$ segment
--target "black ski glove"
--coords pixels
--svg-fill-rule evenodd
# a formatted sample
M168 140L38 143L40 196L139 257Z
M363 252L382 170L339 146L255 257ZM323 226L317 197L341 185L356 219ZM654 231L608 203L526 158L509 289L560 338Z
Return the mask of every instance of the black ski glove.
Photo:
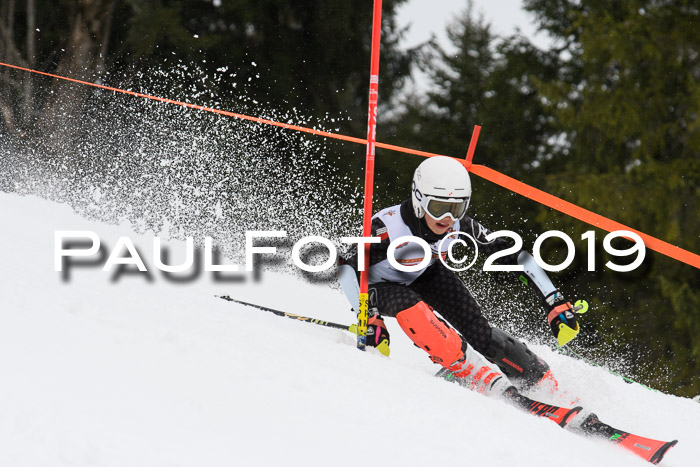
M384 356L389 356L390 351L389 344L390 340L389 333L380 314L374 314L369 317L368 321L366 341L366 346L376 347Z
M548 315L548 319L552 332L556 338L560 347L565 345L576 337L579 331L579 326L577 320L577 314L571 304L566 300L561 292L556 291L545 298L546 305L549 311Z

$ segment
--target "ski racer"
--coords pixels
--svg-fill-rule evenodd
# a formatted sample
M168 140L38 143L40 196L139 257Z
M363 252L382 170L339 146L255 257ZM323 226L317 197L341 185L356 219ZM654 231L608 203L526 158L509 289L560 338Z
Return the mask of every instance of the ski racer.
M514 391L514 383L520 390L541 387L554 391L557 384L547 364L522 343L505 332L488 324L480 306L456 274L440 260L445 258L452 242L457 240L456 232L464 232L477 241L479 252L490 255L513 245L504 237L486 239L490 231L467 214L472 192L469 174L464 166L454 158L439 156L426 159L416 169L413 177L411 198L398 205L385 208L372 217L371 236L381 238L381 243L371 244L369 257L369 310L367 345L377 347L385 356L389 354L389 335L383 317L395 317L399 325L415 345L427 352L432 361L443 366L443 375L451 375L461 384L488 395L501 395ZM551 329L559 345L565 345L577 335L579 327L575 310L528 252L521 249L503 257L499 263L522 266L521 281L532 286L542 299ZM388 249L392 241L404 236L412 236L425 240L433 253L426 267L403 271L391 264ZM340 261L339 280L354 309L358 310L359 297L358 272L358 255L356 247ZM400 266L419 264L426 254L417 242L404 241L394 249L393 257Z

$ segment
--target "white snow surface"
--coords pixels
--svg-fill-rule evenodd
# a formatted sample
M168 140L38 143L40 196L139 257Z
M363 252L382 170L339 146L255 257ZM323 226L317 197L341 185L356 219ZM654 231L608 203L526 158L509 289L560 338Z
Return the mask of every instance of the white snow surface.
M433 377L437 367L404 336L394 319L387 320L392 335L392 355L387 359L373 350L359 352L350 333L283 318L216 298L225 294L263 305L336 322L350 323L355 319L340 291L326 285L312 284L298 277L263 271L260 280L241 274L242 281L214 283L208 273L185 283L170 283L155 269L149 254L153 235L136 234L129 225L107 225L80 218L70 207L36 198L0 193L0 466L346 466L354 465L417 466L435 465L544 466L641 466L647 463L615 445L578 436L547 420L524 414L510 406ZM626 383L603 370L535 346L534 350L549 363L564 388L580 397L580 403L612 425L647 437L680 441L660 465L700 466L700 403ZM92 230L111 247L121 235L134 239L153 275L150 283L140 275L123 275L115 282L97 266L72 269L67 282L54 269L54 232L58 230ZM184 242L169 242L170 248L183 250Z

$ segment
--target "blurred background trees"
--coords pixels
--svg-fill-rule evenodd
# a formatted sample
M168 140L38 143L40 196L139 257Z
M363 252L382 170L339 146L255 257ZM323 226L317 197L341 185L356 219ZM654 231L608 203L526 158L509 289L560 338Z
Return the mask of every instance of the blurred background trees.
M348 2L311 0L296 2L277 0L242 1L180 0L5 0L0 8L0 56L12 64L87 80L138 87L140 75L183 63L199 73L181 75L180 89L188 89L204 76L211 76L220 68L234 69L239 86L235 91L258 103L258 109L296 109L317 121L329 114L344 118L343 129L353 134L366 132L366 64L370 53L372 12ZM33 122L43 114L52 115L52 100L78 100L71 92L91 92L64 82L47 80L9 69L2 69L4 85L0 94L3 131L20 135L37 129ZM414 51L402 51L398 45L400 34L395 20L397 8L405 0L386 0L384 4L382 47L382 97L387 103L409 74ZM221 93L218 103L231 106L230 89L218 89L217 85L231 86L231 82L217 83L211 81L207 91ZM192 98L184 93L171 97Z
M696 2L679 0L632 0L621 3L598 0L525 0L525 7L553 40L550 50L540 50L522 36L498 37L466 1L464 13L449 28L450 52L431 42L413 50L402 50L396 15L404 0L384 0L380 84L380 141L463 158L474 124L483 126L474 160L574 203L693 252L700 251L698 192L700 187L700 12ZM365 136L372 2L254 0L4 0L0 5L0 60L6 63L258 116L288 114L295 124L324 127L359 138ZM529 249L538 234L552 228L570 234L578 249L576 263L553 279L569 297L587 298L595 306L583 321L584 330L574 346L589 357L617 368L620 361L638 363L624 369L642 382L682 395L700 394L700 271L649 250L643 266L631 273L617 273L604 267L605 261L623 262L602 251L604 232L518 196L474 176L474 198L470 211L491 228L520 231ZM62 123L56 113L81 115L83 102L94 90L4 67L0 72L0 138L25 144L53 139ZM397 202L407 197L411 175L419 159L378 150L376 206ZM497 292L479 297L493 320L517 321L524 331L530 321L542 324L532 332L547 335L540 306L528 291L515 292L515 300L500 300L501 286ZM364 166L364 147L333 143L338 156L329 161L358 182ZM588 230L596 230L596 272L586 271L587 244L580 236ZM414 67L423 69L431 79L425 91L405 86ZM465 281L510 282L517 291L517 281L511 276L481 278L471 270ZM552 263L561 261L565 252L553 240L546 252ZM80 141L80 128L61 129L61 137ZM229 80L210 79L224 68ZM178 68L177 79L166 71Z

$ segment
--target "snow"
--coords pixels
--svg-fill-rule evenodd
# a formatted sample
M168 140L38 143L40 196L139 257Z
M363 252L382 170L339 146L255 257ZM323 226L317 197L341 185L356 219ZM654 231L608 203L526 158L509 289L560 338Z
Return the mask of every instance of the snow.
M220 466L243 465L338 466L366 464L393 465L589 466L593 465L642 466L645 461L608 442L584 438L508 406L432 377L437 368L404 336L394 320L388 320L392 338L392 357L355 350L354 337L346 332L294 321L215 298L226 293L239 299L331 321L350 323L354 318L339 291L324 284L312 284L294 275L262 270L261 279L240 273L238 281L217 282L204 272L192 281L171 282L152 266L152 234L137 234L129 224L111 225L81 218L68 206L28 196L0 193L0 466ZM605 371L551 352L547 347L535 346L535 351L548 361L562 385L609 424L649 437L680 440L661 464L670 467L699 465L700 403L628 384ZM113 247L122 235L133 240L151 271L149 282L143 274L113 275L96 264L71 269L68 281L54 270L54 233L58 230L88 230L96 232L104 245ZM173 265L183 257L184 242L170 241Z

